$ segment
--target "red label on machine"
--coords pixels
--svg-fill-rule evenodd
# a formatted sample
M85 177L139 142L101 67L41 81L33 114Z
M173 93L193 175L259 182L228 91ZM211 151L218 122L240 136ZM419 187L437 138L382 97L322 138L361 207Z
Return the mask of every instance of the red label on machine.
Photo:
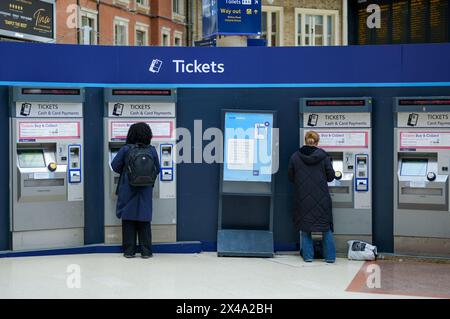
M151 127L153 135L153 138L173 138L174 122L172 121L161 121L155 120L157 121L145 121ZM126 139L129 127L133 124L140 121L131 122L129 121L111 121L110 124L111 139Z
M428 149L450 149L450 132L400 132L400 148Z
M336 148L367 148L369 141L368 132L360 131L345 131L321 132L320 131L316 132L320 135L319 147Z
M65 139L80 138L80 122L43 122L18 122L18 128L19 132L18 133L19 139Z

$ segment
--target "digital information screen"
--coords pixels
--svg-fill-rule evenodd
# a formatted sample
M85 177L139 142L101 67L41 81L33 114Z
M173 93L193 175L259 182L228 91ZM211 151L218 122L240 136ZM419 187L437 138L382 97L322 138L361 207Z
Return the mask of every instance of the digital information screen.
M224 181L240 181L263 182L271 182L272 174L272 143L273 113L251 113L225 112L225 132L223 176Z
M18 154L19 166L23 168L40 168L45 167L45 163L44 156L43 152L40 150L20 150L22 151L18 151Z
M355 34L357 38L356 43L361 45L372 44L391 44L414 43L437 43L449 41L449 7L448 0L379 0L377 1L359 1L353 9L355 13L354 23L356 27ZM380 28L372 28L368 26L368 21L372 21L372 10L367 10L369 5L376 3L380 8Z
M402 162L400 175L403 176L425 176L427 172L427 170L428 160L424 159L403 159Z

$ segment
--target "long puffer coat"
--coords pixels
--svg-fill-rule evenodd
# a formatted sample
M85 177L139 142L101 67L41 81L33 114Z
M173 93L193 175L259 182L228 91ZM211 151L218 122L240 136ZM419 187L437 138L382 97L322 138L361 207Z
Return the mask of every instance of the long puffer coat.
M307 232L325 232L333 229L332 203L327 183L333 181L335 175L330 156L322 149L312 146L303 146L291 156L288 169L288 174L289 180L295 185L294 200L294 223L297 230Z

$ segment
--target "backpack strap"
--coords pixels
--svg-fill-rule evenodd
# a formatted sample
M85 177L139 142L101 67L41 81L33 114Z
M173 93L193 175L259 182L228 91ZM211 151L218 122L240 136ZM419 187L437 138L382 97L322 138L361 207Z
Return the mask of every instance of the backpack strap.
M137 145L135 144L126 144L123 146L128 146L129 148L126 153L124 159L124 165L121 173L120 173L118 182L115 193L118 197L120 185L123 177L122 177L126 168L128 161L128 155L131 149L137 147Z

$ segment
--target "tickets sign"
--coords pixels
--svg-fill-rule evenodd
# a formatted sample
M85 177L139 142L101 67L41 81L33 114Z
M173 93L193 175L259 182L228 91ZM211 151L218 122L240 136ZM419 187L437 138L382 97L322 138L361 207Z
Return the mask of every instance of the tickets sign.
M303 115L304 127L350 127L354 128L361 127L370 127L371 125L370 112L362 112L360 113L306 113Z
M398 127L450 127L450 112L400 112L397 117L398 123Z
M114 103L109 103L108 108L109 113L109 117L156 117L160 118L165 117L175 117L175 103L163 103L159 102L151 103L125 103L118 102Z
M83 117L83 107L82 103L66 103L50 102L46 103L42 102L16 102L16 117L24 117L22 118L30 117L34 118L38 117L41 118L45 117L58 118L64 118Z

